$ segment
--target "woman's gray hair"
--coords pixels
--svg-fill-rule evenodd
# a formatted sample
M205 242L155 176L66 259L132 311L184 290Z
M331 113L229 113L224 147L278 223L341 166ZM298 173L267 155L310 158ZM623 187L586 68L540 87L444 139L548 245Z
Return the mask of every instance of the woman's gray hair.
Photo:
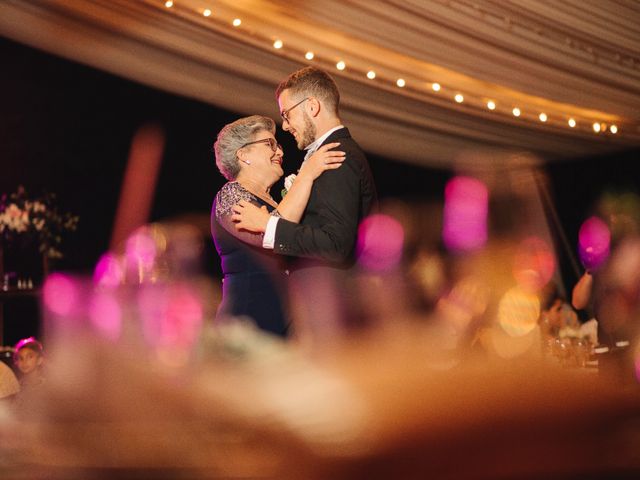
M241 118L224 126L218 134L217 139L213 147L217 166L222 175L229 181L235 180L240 171L239 161L237 157L237 152L243 145L254 140L256 134L264 130L275 134L275 123L271 118L257 115Z

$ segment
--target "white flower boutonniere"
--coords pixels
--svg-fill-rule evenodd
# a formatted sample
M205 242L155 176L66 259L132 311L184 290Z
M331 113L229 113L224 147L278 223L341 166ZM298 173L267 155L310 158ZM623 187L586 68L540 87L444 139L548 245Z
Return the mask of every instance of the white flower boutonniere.
M297 175L295 174L290 174L285 178L284 183L284 188L281 192L281 197L284 198L285 196L291 188L295 179Z

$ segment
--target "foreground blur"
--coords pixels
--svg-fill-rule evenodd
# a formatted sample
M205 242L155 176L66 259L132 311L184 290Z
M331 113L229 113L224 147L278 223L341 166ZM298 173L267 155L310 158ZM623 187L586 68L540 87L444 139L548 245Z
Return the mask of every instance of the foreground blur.
M134 232L120 250L104 255L92 280L53 273L42 290L49 377L41 389L14 406L0 403L0 472L3 478L332 478L634 478L640 471L640 416L638 327L640 270L628 267L640 259L640 244L633 229L607 235L607 219L591 221L580 236L580 252L612 294L599 303L606 306L604 324L619 341L603 346L574 328L552 338L540 328L544 292L559 276L552 236L544 217L534 168L520 159L497 178L490 170L455 176L446 189L444 206L389 202L361 225L358 242L359 272L352 280L350 305L326 305L349 312L352 324L327 333L304 328L305 316L294 317L295 337L286 342L257 330L248 318L212 326L220 288L198 273L203 236L193 227L183 224L146 226ZM292 299L292 312L304 312L305 293L299 291Z

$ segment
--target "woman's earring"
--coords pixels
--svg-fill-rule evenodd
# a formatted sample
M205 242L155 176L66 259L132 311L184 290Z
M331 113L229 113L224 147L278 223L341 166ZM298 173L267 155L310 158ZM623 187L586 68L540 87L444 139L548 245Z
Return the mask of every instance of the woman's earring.
M248 165L252 164L251 163L250 161L246 160L240 160L243 162Z

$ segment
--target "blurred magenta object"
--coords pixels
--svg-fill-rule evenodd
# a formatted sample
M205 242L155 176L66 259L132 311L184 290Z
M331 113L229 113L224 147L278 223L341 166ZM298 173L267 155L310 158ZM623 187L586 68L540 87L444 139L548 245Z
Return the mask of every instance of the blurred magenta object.
M173 284L169 285L148 285L138 293L138 306L143 323L144 336L149 344L156 347L168 347L189 348L196 342L202 325L204 308L196 293L187 284Z
M528 291L537 291L544 287L551 279L556 267L555 257L551 248L545 240L535 236L531 236L524 239L519 245L514 258L513 274L520 287Z
M93 279L96 285L108 287L116 287L123 283L124 277L124 272L121 264L117 256L111 253L104 253L95 267Z
M122 327L122 310L117 298L107 291L95 293L91 300L89 307L89 315L91 323L100 334L110 340L116 341L120 338Z
M603 220L595 216L586 219L579 231L579 255L582 262L586 269L596 269L606 261L609 255L610 249L610 240L611 236L609 228Z
M153 266L157 252L155 242L150 232L146 228L141 228L132 234L128 239L126 243L126 251L127 265L137 267L139 265L146 269Z
M443 241L448 250L461 252L475 250L485 245L488 237L487 225L488 211L488 190L484 183L474 178L462 176L457 176L448 182L445 188L445 200L443 220Z
M404 230L399 221L390 216L382 214L374 214L363 220L359 226L357 246L358 263L363 267L369 270L378 271L385 271L393 268L398 265L402 257L404 241Z
M50 311L55 314L62 316L70 315L76 312L79 306L80 298L80 293L78 288L74 281L68 276L59 273L55 273L48 276L43 287L43 299L45 307Z

